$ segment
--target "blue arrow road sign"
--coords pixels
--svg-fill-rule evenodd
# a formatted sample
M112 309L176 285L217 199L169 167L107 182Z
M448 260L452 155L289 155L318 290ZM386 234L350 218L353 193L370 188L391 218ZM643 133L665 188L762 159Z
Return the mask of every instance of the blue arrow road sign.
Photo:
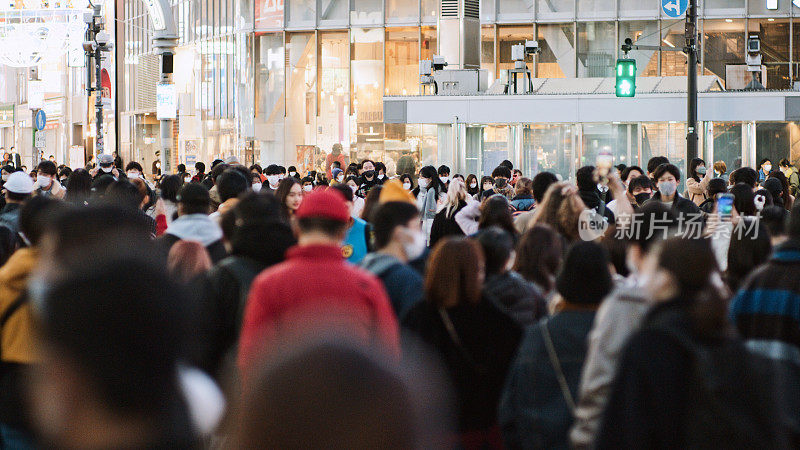
M679 17L685 14L688 7L688 0L661 0L662 9L665 15L675 18Z
M36 128L38 131L42 131L45 127L47 123L46 115L44 111L45 110L40 110L36 113L35 120L35 124Z

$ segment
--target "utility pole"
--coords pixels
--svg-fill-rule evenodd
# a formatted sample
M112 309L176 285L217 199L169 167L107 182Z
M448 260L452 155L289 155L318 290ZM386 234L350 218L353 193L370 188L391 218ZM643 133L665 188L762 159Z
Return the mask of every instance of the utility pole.
M697 110L698 95L697 90L697 73L698 57L697 34L697 0L689 0L686 16L685 34L686 40L686 44L685 51L688 57L687 80L687 143L687 163L698 156Z
M110 51L113 46L110 42L110 35L104 31L104 18L101 13L101 5L92 5L93 11L84 13L84 21L87 25L83 48L86 54L87 66L86 90L89 97L95 91L96 133L96 142L94 156L104 153L104 147L102 131L103 125L102 82L102 70L101 65L103 57L101 53ZM92 69L94 69L94 88L92 82Z

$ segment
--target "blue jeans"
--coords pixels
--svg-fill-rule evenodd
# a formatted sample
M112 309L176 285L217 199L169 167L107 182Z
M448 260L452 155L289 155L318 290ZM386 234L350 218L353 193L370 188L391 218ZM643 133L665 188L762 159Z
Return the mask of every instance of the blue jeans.
M33 450L35 447L31 438L28 434L16 428L0 423L0 449L5 450Z

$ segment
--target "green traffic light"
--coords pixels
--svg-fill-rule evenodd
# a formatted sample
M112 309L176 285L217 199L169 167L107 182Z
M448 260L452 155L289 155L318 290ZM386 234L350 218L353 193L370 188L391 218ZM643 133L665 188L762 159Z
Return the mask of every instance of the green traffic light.
M634 97L636 88L636 61L633 59L618 59L616 66L616 97Z

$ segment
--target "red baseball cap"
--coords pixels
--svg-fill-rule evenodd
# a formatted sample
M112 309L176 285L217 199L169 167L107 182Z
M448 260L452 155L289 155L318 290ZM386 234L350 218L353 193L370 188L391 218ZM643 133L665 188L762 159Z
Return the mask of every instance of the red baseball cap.
M321 218L328 219L345 223L349 221L350 217L349 209L342 194L333 189L319 189L309 193L304 197L302 202L294 216L299 219L306 218Z

